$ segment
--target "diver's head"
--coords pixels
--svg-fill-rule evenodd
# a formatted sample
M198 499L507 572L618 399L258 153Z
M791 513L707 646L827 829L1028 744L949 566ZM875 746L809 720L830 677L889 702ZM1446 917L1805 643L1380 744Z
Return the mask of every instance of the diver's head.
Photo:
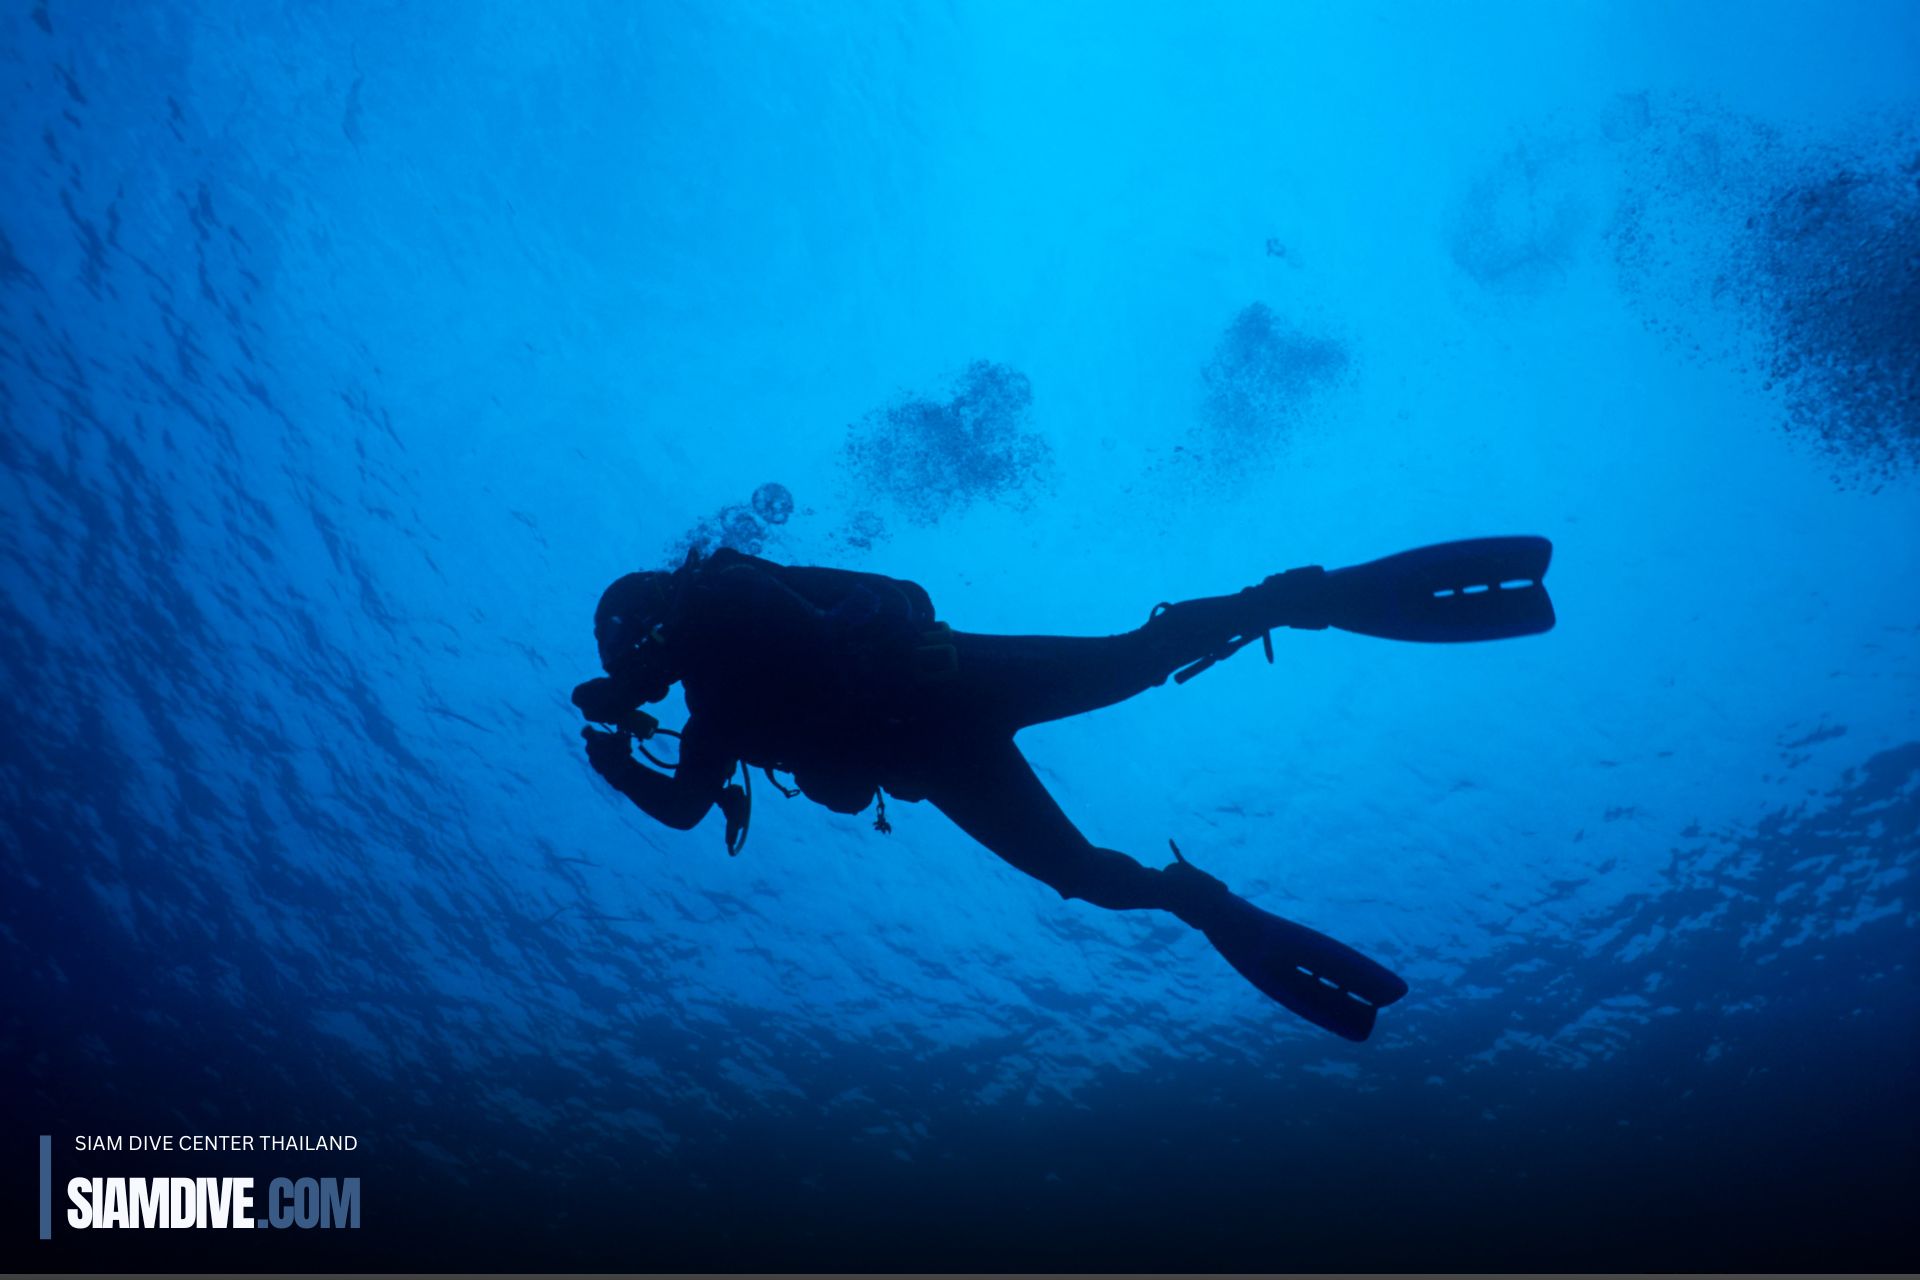
M677 676L671 658L668 618L673 598L673 575L663 572L639 572L620 577L604 592L595 611L594 632L603 669L632 693L638 702L654 702L663 699Z

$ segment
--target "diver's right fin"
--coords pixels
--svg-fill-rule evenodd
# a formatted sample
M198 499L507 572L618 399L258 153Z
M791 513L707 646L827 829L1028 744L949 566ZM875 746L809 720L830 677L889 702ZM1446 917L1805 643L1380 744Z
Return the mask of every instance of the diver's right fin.
M1373 1030L1378 1010L1402 998L1409 990L1404 980L1362 953L1312 929L1267 912L1231 895L1200 928L1221 956L1260 991L1305 1020L1352 1041L1366 1041Z
M1381 638L1422 642L1464 642L1512 638L1545 632L1555 625L1555 614L1543 581L1553 552L1550 540L1535 535L1462 540L1432 545L1326 573L1320 586L1324 625Z

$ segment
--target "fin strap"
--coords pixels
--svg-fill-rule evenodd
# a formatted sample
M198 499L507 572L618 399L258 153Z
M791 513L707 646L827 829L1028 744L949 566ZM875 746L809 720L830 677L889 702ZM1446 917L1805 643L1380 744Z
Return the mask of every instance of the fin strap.
M1183 685L1219 662L1231 656L1256 639L1263 639L1269 664L1274 660L1269 630L1248 635L1236 637L1208 656L1204 657L1175 673L1173 678L1177 684Z

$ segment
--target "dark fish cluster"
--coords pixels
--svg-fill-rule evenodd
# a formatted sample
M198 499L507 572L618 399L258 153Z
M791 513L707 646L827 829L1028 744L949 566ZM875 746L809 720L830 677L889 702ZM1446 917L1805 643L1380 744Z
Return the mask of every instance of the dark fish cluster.
M914 523L929 524L983 501L1021 506L1042 482L1053 453L1044 438L1028 427L1033 394L1028 377L1007 365L977 359L961 373L946 400L912 396L872 412L849 428L845 457L854 476L869 493L890 499Z
M1256 302L1240 311L1222 335L1202 373L1201 448L1213 454L1242 461L1250 454L1262 454L1284 441L1309 398L1343 378L1351 363L1345 347L1334 339L1305 332L1281 320L1266 304Z
M1749 121L1690 104L1669 104L1619 142L1625 183L1607 235L1621 285L1648 324L1706 356L1748 360L1782 398L1788 429L1826 452L1843 478L1870 482L1913 471L1920 455L1920 157L1913 154L1911 125L1842 143L1795 141Z
M1816 440L1852 470L1872 478L1912 471L1920 461L1920 185L1919 155L1900 167L1843 167L1782 183L1749 221L1744 288L1765 311L1767 330L1767 375L1785 395L1790 428Z
M721 547L731 548L751 555L760 553L772 535L772 527L787 523L795 509L793 495L787 487L776 482L769 482L757 487L747 504L732 503L700 521L671 546L671 560L677 563L693 550L705 555Z

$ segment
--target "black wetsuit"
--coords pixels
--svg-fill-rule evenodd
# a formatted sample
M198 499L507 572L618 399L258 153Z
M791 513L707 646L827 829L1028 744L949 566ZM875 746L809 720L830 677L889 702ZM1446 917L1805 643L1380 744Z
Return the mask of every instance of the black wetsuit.
M1012 865L1070 897L1113 909L1180 908L1176 879L1089 841L1062 812L1013 741L1020 729L1112 705L1163 682L1179 668L1213 654L1246 629L1246 593L1166 605L1139 629L1107 637L1013 636L950 631L936 623L932 602L917 584L870 574L782 565L723 549L698 566L677 597L667 628L689 711L678 769L669 777L630 761L607 779L649 814L675 827L691 828L719 798L738 762L790 771L808 796L840 812L860 812L883 790L899 800L930 800L963 830Z
M1198 671L1279 627L1345 631L1402 641L1457 643L1541 635L1556 623L1544 582L1553 547L1544 537L1514 535L1439 543L1335 570L1310 565L1273 575L1237 593L1157 606L1143 627L1108 637L1012 636L956 632L938 622L928 593L913 583L869 574L786 566L725 550L665 572L631 572L608 587L595 611L595 640L606 677L582 683L572 699L588 719L617 729L582 729L591 765L651 816L690 829L717 802L726 814L729 850L744 831L746 795L728 780L740 764L790 770L806 795L841 812L859 812L885 795L932 802L980 844L1062 894L1112 909L1163 908L1201 932L1218 953L1263 994L1316 1024L1356 1042L1371 1035L1377 1012L1408 994L1404 979L1346 944L1256 907L1174 851L1176 861L1158 871L1089 841L1062 812L1014 743L1020 729L1122 702L1189 666ZM674 679L683 684L689 713L679 765L671 776L647 770L630 753L631 736L652 732L633 708L665 697Z

